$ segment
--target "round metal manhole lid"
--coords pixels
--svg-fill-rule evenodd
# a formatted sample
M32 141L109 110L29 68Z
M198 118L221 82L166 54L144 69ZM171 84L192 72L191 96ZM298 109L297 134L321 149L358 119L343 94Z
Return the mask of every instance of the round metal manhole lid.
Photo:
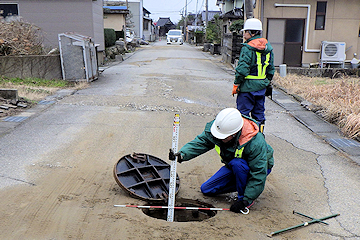
M147 154L139 153L133 153L123 157L114 165L114 176L117 183L121 187L134 197L146 200L157 201L167 201L169 192L170 172L170 165L158 158ZM180 180L177 174L176 183L176 194L178 193L180 185Z

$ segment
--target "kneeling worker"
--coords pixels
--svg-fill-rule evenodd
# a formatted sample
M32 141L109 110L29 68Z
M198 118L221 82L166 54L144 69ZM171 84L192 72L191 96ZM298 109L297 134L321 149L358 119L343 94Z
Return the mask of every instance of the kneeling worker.
M219 113L214 120L206 124L204 131L193 140L184 145L176 154L170 148L169 159L174 161L176 155L179 163L190 160L214 148L219 153L221 160L225 165L218 170L214 175L201 185L201 190L204 195L213 196L220 194L238 191L238 200L230 208L231 211L238 213L247 211L257 197L261 194L264 189L267 175L270 173L274 163L272 147L266 143L263 134L259 132L259 127L256 121L240 113L236 108L226 108Z

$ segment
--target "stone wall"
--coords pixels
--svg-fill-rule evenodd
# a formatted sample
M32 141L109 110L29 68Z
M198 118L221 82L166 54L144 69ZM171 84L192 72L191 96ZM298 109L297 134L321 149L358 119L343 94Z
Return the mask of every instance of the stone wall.
M242 37L234 32L235 33L227 33L223 35L223 42L222 51L223 61L224 61L230 64L234 64L235 63L235 59L238 59L240 54L241 48L241 44L243 41Z
M32 55L10 56L0 56L0 76L5 76L11 78L32 78L53 79L62 79L62 74L60 56L55 54L53 55Z
M300 75L304 75L310 77L325 77L336 78L346 76L355 76L359 77L360 75L360 70L359 68L355 69L347 68L305 68L291 67L287 67L286 70L287 73L291 73ZM279 73L279 67L276 67L276 68Z

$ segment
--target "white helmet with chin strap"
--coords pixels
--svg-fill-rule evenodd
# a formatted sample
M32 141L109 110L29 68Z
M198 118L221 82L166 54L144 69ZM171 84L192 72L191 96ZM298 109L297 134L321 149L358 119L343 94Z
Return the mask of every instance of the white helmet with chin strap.
M211 127L211 132L213 136L219 139L224 139L231 135L236 133L241 130L244 121L242 116L238 109L234 108L226 108L219 112L219 113L216 117Z
M262 22L258 19L254 18L250 18L246 20L244 24L244 29L243 27L242 31L249 30L255 30L262 31Z

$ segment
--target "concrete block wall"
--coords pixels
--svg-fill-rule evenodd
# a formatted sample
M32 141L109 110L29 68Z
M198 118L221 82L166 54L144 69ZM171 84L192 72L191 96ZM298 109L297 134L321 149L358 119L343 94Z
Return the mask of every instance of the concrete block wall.
M62 79L62 72L61 68L60 55L53 54L55 55L38 55L6 56L0 56L0 76L5 76L11 78L30 78L30 77L46 79L50 80L53 79Z

